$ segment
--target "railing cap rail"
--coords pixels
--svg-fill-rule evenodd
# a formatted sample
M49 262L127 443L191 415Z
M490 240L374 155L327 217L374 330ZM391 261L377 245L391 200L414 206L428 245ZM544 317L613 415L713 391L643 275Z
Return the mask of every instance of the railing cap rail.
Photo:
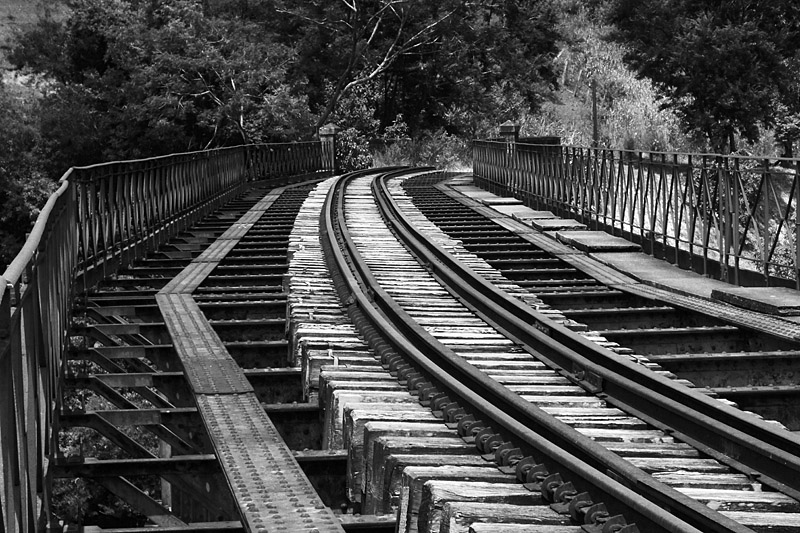
M746 160L767 160L775 162L786 162L792 164L800 164L800 158L796 157L791 158L760 155L724 154L709 152L689 152L667 151L641 150L604 147L591 147L587 146L562 144L558 145L537 143L529 143L522 141L515 144L520 145L551 148L555 146L560 146L564 148L589 150L596 151L609 151L633 154L647 154L651 156L655 155L704 157L709 158L724 158ZM505 140L493 139L477 139L476 142L480 142L496 144L500 148L504 148L507 143Z
M69 186L69 182L68 178L72 170L71 168L60 180L60 186L48 199L45 205L40 212L32 229L22 248L12 261L8 266L2 276L9 285L16 286L39 247L50 216L58 199L66 192ZM5 283L0 290L0 296L5 288Z
M6 289L7 289L8 283L4 276L0 275L0 310L3 308L1 307ZM2 331L0 331L0 336L2 336Z
M156 161L184 156L211 154L215 152L228 151L232 151L238 149L264 146L271 147L305 145L310 145L319 143L319 141L289 141L291 142L273 143L263 143L239 145L226 147L220 147L206 150L202 150L173 153L157 156L135 159L107 161L90 165L71 167L70 170L90 170L102 167L123 164L146 163L144 162Z

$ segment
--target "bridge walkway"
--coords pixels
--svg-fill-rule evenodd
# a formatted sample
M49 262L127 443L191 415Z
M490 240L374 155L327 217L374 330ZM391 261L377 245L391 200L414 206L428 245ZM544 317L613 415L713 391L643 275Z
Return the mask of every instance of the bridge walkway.
M343 530L329 509L324 505L263 408L252 386L191 295L220 264L223 259L264 215L286 188L280 187L269 192L164 287L156 295L157 302L195 398L199 412L210 436L216 453L249 531L263 533L270 531L303 531L334 532Z
M64 413L62 427L89 427L116 443L130 460L59 458L53 471L56 478L90 477L136 509L165 531L344 532L341 521L323 501L296 458L297 447L286 441L264 406L299 400L293 393L300 370L286 365L289 344L285 338L286 295L282 285L287 266L287 238L295 216L312 186L309 182L275 188L256 183L239 198L188 229L157 252L123 270L81 298L75 316L89 317L72 332L87 339L86 346L72 351L84 373L71 373L66 381L71 389L88 389L103 401L116 403L117 410L95 405ZM124 436L132 426L146 427L161 443L157 453L140 444L143 435ZM164 481L157 496L133 481L136 475L160 476ZM93 525L85 531L109 531ZM139 526L118 531L140 531Z

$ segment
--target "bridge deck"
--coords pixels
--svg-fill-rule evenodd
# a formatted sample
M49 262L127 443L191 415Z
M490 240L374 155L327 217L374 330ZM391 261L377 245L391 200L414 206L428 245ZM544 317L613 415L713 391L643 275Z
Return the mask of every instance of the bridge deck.
M230 354L191 294L200 286L270 207L285 188L272 190L157 293L156 300L196 401L197 406L248 530L255 532L278 531L299 532L312 530L319 533L344 531L330 510L324 505L262 406L245 374Z
M362 339L341 305L319 241L320 210L332 180L316 187L289 218L280 202L304 189L250 190L248 200L199 223L161 252L116 277L116 287L90 296L88 305L96 322L86 326L104 346L85 346L85 356L99 361L138 358L165 363L123 374L121 369L71 380L80 387L94 386L124 402L120 388L163 388L172 404L151 394L155 409L133 415L134 405L102 413L102 423L166 425L155 434L167 445L162 460L129 461L122 471L116 462L84 466L84 470L118 469L113 475L144 471L172 483L173 494L166 493L163 514L174 510L176 523L158 524L163 530L188 531L208 526L212 530L337 532L364 529L389 531L396 521L392 490L379 488L400 478L400 467L389 466L389 451L374 454L370 441L391 434L391 453L415 458L401 464L437 465L487 466L480 454L461 465L462 452L475 453L474 444L465 445L452 428L431 426L442 422L405 392ZM598 232L538 231L527 221L554 215L529 210L516 201L465 188L455 179L435 187L560 260L608 285L609 291L649 296L685 309L709 310L736 323L792 339L800 334L800 323L783 316L767 316L711 299L711 290L720 283L685 272L630 250L636 247ZM580 425L582 417L595 416L582 431L599 439L628 430L627 438L659 440L663 435L613 426L618 415L597 414L597 398L587 400L539 375L544 366L511 348L511 340L496 339L446 304L434 304L432 294L446 291L403 281L386 262L398 256L377 250L376 271L389 269L390 285L402 285L400 300L421 298L411 306L425 324L441 331L443 338L481 370L514 387L515 391ZM551 268L529 293L523 281L500 274L503 267L511 274L527 273L552 262L500 251L496 269L442 233L438 241L482 275L559 324L610 314L609 309L560 310L542 303L534 293L549 295L559 289L573 299L598 288L555 279L566 267ZM496 251L504 245L494 229L481 226L468 229L466 237ZM582 326L588 338L623 355L635 351L604 339L595 329L622 336L613 326ZM661 362L683 356L697 366L697 354L655 354L638 362L659 371ZM184 451L167 439L181 408L186 422L177 430L188 443ZM171 479L199 472L214 475L210 486L196 476L186 491ZM141 336L142 344L117 346L113 336ZM219 514L207 500L225 497L227 515ZM592 432L598 416L608 418L609 428ZM497 473L481 467L478 477L497 481ZM439 227L421 216L416 220L435 233ZM441 225L450 229L464 223L454 216ZM361 230L371 234L376 224L362 222ZM727 481L749 487L749 482L739 476ZM723 395L731 389L708 387L708 392ZM76 412L69 423L88 424ZM209 507L198 514L191 499ZM62 465L65 472L79 472L78 466ZM356 203L354 217L364 216L364 210ZM691 281L699 284L693 292L685 289ZM659 268L641 266L640 257ZM310 438L297 436L312 426ZM369 195L363 192L354 196L359 202ZM462 471L441 473L443 479ZM705 355L730 358L727 353Z

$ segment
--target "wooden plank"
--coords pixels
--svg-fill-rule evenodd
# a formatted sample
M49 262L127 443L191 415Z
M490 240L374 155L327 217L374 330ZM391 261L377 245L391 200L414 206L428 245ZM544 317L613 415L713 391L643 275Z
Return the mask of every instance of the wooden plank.
M442 422L424 422L405 420L371 421L367 416L356 419L351 418L351 423L346 425L345 429L350 435L346 440L348 441L347 490L348 497L353 501L364 502L362 511L369 513L378 513L386 511L374 509L368 500L362 498L366 490L364 478L364 471L367 464L371 462L374 440L382 436L392 435L399 436L413 436L417 438L428 438L440 436L457 436L457 431L448 428ZM354 432L363 436L353 436Z
M447 502L460 501L467 501L502 504L537 505L544 503L540 494L529 491L519 484L476 482L467 483L458 481L433 480L424 483L418 517L418 531L421 533L438 532L441 524L443 507Z
M458 432L441 423L413 423L393 421L389 422L369 422L364 425L360 447L351 441L350 448L354 457L353 465L360 464L363 474L354 471L354 481L363 495L362 504L366 513L387 513L391 511L391 507L380 488L367 482L367 471L371 472L384 468L382 464L373 463L375 443L377 439L384 437L412 437L416 439L425 440L441 437L458 438ZM361 463L356 463L359 459Z
M406 391L382 391L378 393L370 390L357 391L345 390L343 391L334 391L329 400L325 413L323 433L323 447L330 448L341 448L345 446L343 434L345 419L345 411L359 408L366 404L375 404L386 410L421 411L429 411L418 404L418 400Z
M336 397L344 394L353 393L357 394L362 393L366 393L378 395L386 392L397 393L402 392L409 396L407 388L400 385L394 378L389 380L349 381L327 381L324 386L320 391L319 402L321 408L334 409L336 402Z
M736 511L746 508L750 511L761 512L775 511L782 512L800 512L800 502L781 493L773 492L711 489L677 487L677 490L705 504L716 511Z
M424 483L433 480L461 481L465 482L476 481L512 484L516 482L515 475L502 473L497 467L487 462L486 466L410 466L404 469L401 476L400 493L398 507L398 523L400 529L405 528L412 531L416 527L423 490Z
M568 516L557 513L545 505L520 505L497 503L471 502L448 502L443 507L440 529L441 533L464 533L470 530L470 526L478 522L488 527L498 528L492 531L502 531L503 527L513 525L517 526L522 525L538 528L545 526L566 526L570 524L570 520Z
M404 462L391 463L389 457L398 455L441 456L464 455L480 458L474 445L465 443L462 439L454 437L433 437L422 440L413 437L391 436L382 436L374 439L372 449L373 454L371 462L365 464L364 482L365 492L376 499L375 508L395 507L399 499L402 469L410 463Z
M733 511L721 511L722 514L758 532L781 533L796 533L800 532L800 524L797 513L769 512Z
M466 530L462 530L471 533L585 533L581 526L565 525L542 525L520 524L495 524L475 523Z
M302 348L301 363L304 391L304 397L307 398L312 394L318 393L320 382L320 375L324 368L338 368L346 372L361 367L367 366L380 370L380 362L376 360L370 352L358 352L354 350L310 349L305 342Z

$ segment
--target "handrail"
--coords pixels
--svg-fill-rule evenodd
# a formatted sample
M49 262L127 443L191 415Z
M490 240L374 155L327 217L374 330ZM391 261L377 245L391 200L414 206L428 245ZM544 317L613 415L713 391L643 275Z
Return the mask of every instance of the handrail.
M58 451L57 419L73 300L77 292L90 289L106 276L151 250L243 190L254 179L281 179L286 176L329 174L333 166L319 141L243 146L70 168L61 178L59 188L49 197L22 249L0 277L0 532L42 531L50 519L49 459Z
M7 280L9 284L15 285L23 274L26 266L30 261L40 244L41 239L44 234L48 220L58 198L65 194L70 185L67 179L72 170L71 168L60 180L60 186L47 200L45 205L38 215L33 227L21 249L3 273L3 278ZM3 293L0 290L0 299Z
M641 244L644 251L679 265L738 285L775 285L800 287L800 247L796 246L800 232L794 213L800 202L800 159L751 157L732 155L647 152L514 142L476 141L473 145L473 167L476 183L493 192L518 198L534 209L553 211L556 215L579 219L593 229L603 230Z

